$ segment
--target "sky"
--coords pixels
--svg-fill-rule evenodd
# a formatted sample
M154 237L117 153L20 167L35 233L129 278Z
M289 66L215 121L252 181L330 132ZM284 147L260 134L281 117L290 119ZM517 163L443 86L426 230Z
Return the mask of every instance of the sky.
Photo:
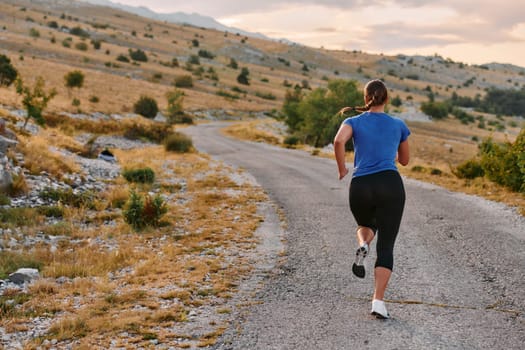
M199 0L195 1L181 0L111 0L124 4L135 6L144 6L156 12L165 13L179 12L192 13L213 17L222 24L253 32L259 32L275 39L285 38L298 43L313 47L330 49L359 50L370 53L418 55L439 55L456 61L471 64L479 64L495 62L513 64L525 67L525 3L521 0L326 0Z

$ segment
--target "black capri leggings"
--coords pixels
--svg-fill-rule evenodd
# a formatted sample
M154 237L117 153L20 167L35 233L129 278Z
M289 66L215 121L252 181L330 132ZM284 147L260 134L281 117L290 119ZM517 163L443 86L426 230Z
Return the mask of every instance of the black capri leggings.
M377 232L378 238L376 247L377 249L377 259L375 265L393 270L393 253L394 245L399 229L405 202L405 191L401 177L397 171L390 170L381 172L353 178L351 182L349 193L350 209L358 225L368 227Z

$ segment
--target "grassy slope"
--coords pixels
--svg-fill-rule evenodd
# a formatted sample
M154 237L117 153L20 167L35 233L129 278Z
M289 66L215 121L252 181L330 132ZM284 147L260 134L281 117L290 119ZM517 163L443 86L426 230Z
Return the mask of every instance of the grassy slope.
M410 65L407 58L372 55L360 52L328 51L250 38L244 43L238 35L153 21L112 9L79 5L75 7L44 6L24 0L9 0L0 2L1 53L8 55L27 83L42 75L49 87L56 87L59 95L50 103L49 112L79 111L71 105L72 98L79 98L82 112L122 113L131 111L135 101L143 94L156 98L162 110L166 107L165 93L172 88L171 83L177 75L192 74L183 68L189 56L204 48L218 56L212 60L200 59L206 70L213 66L220 81L194 78L195 86L185 90L184 106L188 111L225 109L236 115L245 112L279 110L285 94L284 79L296 85L306 79L312 87L324 86L327 78L355 79L362 83L373 77L385 78L393 96L398 95L404 100L410 95L417 102L426 101L425 87L430 86L439 98L448 96L455 90L461 95L473 96L491 84L501 87L511 87L525 82L525 78L514 70L504 67L489 70L447 62L439 58L416 57ZM239 249L249 249L254 242L250 234L259 222L253 204L264 197L259 189L241 188L224 177L233 171L212 163L203 155L176 156L164 154L159 147L130 154L137 166L151 165L162 180L158 184L167 195L175 195L183 204L173 204L167 217L172 226L140 236L130 233L121 216L116 215L117 228L103 226L106 218L81 210L66 210L66 218L77 225L45 227L39 220L24 230L29 236L43 230L52 234L64 234L78 239L77 246L64 245L81 255L96 250L102 265L88 264L81 266L82 260L70 261L71 257L64 253L52 257L42 246L38 252L45 276L54 277L64 274L86 277L64 286L45 280L20 299L21 311L5 319L11 332L23 331L32 315L68 315L55 323L48 338L80 339L87 349L93 344L106 345L119 334L127 332L136 338L136 344L146 345L150 337L165 341L182 338L181 347L211 344L227 323L219 316L230 312L221 306L235 288L243 262L232 252ZM405 170L407 175L459 190L481 195L525 208L523 196L512 194L487 182L458 180L451 176L449 168L477 154L477 143L471 138L493 136L498 140L513 139L521 127L508 127L510 118L504 118L508 128L504 133L463 125L454 120L429 123L409 123L411 129L412 165L422 165L424 172ZM193 339L186 321L190 309L215 304L214 316L218 318ZM103 40L101 50L94 50L88 39L88 51L74 49L80 38L49 28L46 24L52 20L69 27L79 26L90 32L92 38ZM41 152L49 134L57 147L73 146L74 126L67 130L51 129L26 144ZM63 76L73 69L81 69L86 75L85 87L69 93L64 86ZM137 65L115 61L118 54L127 54L129 48L145 50L149 58L148 62ZM127 196L127 185L117 182L97 203L102 207ZM235 81L239 71L226 67L233 56L241 66L250 68L251 86L240 85ZM0 104L21 108L21 101L12 88L0 88ZM95 238L112 242L120 248L117 255L90 243ZM215 93L220 90L231 92L233 86L247 91L236 100L226 99ZM180 196L167 179L175 177L188 183L187 193ZM258 131L256 137L267 142L281 142L273 136ZM79 227L86 216L92 216L93 227L83 231ZM166 67L159 62L170 62L176 56L181 67ZM220 219L246 215L250 218L241 222ZM255 93L274 94L276 101L257 97ZM71 295L76 295L81 304L78 309L72 307ZM30 27L39 30L40 38L29 37ZM72 37L72 48L62 47L62 40ZM159 235L168 235L167 243L162 247L159 243ZM164 312L160 306L171 303L172 312ZM473 85L464 88L463 83L475 76ZM145 253L140 247L145 247L163 255ZM124 268L132 268L133 274L118 274ZM89 23L108 24L107 28L95 28ZM116 273L115 279L110 281L105 277L108 272ZM167 163L150 159L153 152ZM432 168L441 170L443 175L431 175ZM198 49L190 44L193 39L200 41ZM257 127L241 128L244 135ZM97 103L88 102L93 95L101 100ZM417 75L419 80L407 79L406 75ZM119 159L126 160L126 153L118 153ZM130 311L135 305L142 305L138 311ZM309 68L308 73L302 70L304 62ZM231 236L231 232L242 232L237 236ZM49 166L57 166L52 158ZM107 67L108 62L119 67ZM174 226L177 235L171 237ZM204 276L210 276L206 282L202 282ZM36 339L34 345L44 340Z

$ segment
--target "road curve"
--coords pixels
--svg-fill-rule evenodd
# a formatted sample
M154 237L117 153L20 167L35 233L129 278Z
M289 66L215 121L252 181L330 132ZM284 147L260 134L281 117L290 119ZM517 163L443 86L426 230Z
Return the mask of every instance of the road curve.
M286 243L287 258L269 278L255 297L257 302L238 318L216 345L215 349L519 349L525 348L525 220L508 207L476 197L450 192L442 188L405 178L407 200L404 216L395 249L394 271L386 296L388 309L393 318L383 322L369 315L373 285L373 265L375 258L375 245L366 261L367 276L363 281L354 277L350 269L356 247L354 233L356 227L348 207L348 178L338 182L335 161L312 156L306 152L290 150L259 143L238 141L222 136L219 131L224 123L211 123L188 128L183 131L192 136L194 144L198 149L252 174L274 202L283 208L287 220Z

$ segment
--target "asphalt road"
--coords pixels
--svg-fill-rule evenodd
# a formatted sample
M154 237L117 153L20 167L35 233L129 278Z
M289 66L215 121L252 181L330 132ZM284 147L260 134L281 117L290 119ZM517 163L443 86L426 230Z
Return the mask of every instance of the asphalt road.
M357 245L354 234L356 226L348 207L348 188L350 177L338 181L335 161L314 156L302 151L289 150L264 144L239 141L224 137L218 131L222 123L213 123L185 129L198 149L252 174L286 215L286 259L267 278L264 285L254 296L254 303L245 312L237 314L235 322L216 345L217 349L525 349L525 220L508 207L476 197L451 192L439 187L404 178L407 197L405 212L395 249L394 271L385 297L392 320L381 321L369 315L373 288L373 264L375 260L375 244L365 262L367 276L363 281L352 276L351 267Z

